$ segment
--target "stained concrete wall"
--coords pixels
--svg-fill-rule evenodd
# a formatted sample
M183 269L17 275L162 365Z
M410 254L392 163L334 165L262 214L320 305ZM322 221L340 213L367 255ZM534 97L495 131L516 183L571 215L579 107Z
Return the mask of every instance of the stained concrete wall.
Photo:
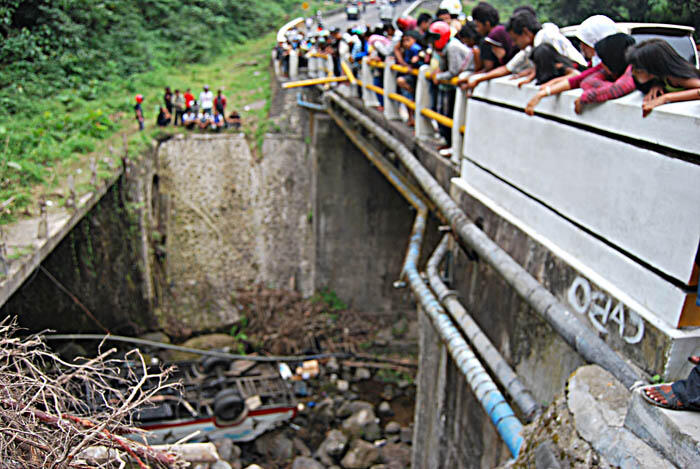
M59 332L105 332L103 327L116 334L137 334L154 327L155 321L151 313L151 299L147 248L143 244L143 233L146 221L139 193L143 185L144 172L131 167L106 192L96 205L86 214L7 301L0 312L1 317L17 315L19 326L30 331L49 329ZM141 164L146 168L150 162L146 154Z
M155 217L159 222L162 254L158 263L158 312L161 326L172 335L184 336L196 331L226 328L239 319L233 292L254 284L297 290L308 296L321 289L331 289L352 308L368 311L387 312L413 309L413 300L408 290L396 290L392 284L399 277L414 215L408 204L354 146L328 116L297 107L295 96L274 94L272 106L276 132L267 134L260 154L254 155L243 135L190 134L173 138L160 146L157 160L158 202Z
M328 116L317 116L313 139L313 153L317 182L314 213L314 222L316 234L316 283L318 287L332 288L355 309L385 311L395 308L410 308L413 302L408 290L396 290L392 285L399 277L415 213L406 202L368 161Z

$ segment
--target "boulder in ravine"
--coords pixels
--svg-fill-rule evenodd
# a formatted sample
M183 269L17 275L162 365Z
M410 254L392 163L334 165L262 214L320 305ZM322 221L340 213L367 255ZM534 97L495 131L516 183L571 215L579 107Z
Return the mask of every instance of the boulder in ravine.
M364 435L371 426L376 425L376 417L373 410L365 408L359 410L343 421L342 428L343 432L352 437L360 437Z
M349 400L343 403L337 410L336 415L339 418L345 418L350 416L358 411L362 409L368 409L373 411L373 405L367 401L357 400L353 401Z
M341 466L345 469L368 469L379 460L379 450L372 444L361 439L357 439L352 441L349 449L341 461Z
M384 431L386 434L391 435L400 433L401 429L401 428L400 424L394 421L391 421L386 424Z
M300 456L295 458L292 465L292 469L325 469L325 466L319 462L309 457Z
M357 368L353 376L353 381L356 382L367 380L371 378L371 372L366 368Z
M307 457L311 457L312 453L311 451L301 438L296 437L292 439L294 449L297 454L301 456Z
M335 464L335 459L342 456L346 448L348 440L344 433L338 430L331 430L326 437L317 450L316 455L324 464L329 465Z
M291 459L294 453L293 442L282 433L268 433L258 437L255 441L255 450L261 455L269 459L273 459L279 461L285 461Z
M379 453L382 461L386 464L398 467L409 467L411 462L411 449L407 444L399 443L388 443L379 449Z
M394 415L394 413L389 402L385 401L384 401L379 404L379 405L377 409L377 414L381 417L390 417Z

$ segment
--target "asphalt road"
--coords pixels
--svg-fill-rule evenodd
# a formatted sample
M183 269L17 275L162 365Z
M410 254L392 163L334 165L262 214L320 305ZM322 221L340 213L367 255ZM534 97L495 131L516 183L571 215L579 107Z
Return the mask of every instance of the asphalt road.
M323 17L323 23L326 28L332 29L337 27L344 30L354 25L362 24L366 24L372 27L377 24L381 23L380 16L380 6L376 4L371 4L366 6L366 10L360 13L360 18L357 20L348 20L347 16L344 12L328 17ZM394 7L394 18L398 18L413 2L401 2Z

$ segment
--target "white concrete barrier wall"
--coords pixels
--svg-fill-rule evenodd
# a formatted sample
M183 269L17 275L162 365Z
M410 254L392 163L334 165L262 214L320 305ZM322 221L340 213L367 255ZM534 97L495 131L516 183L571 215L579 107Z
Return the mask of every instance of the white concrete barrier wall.
M656 273L654 269L687 285L700 241L700 207L697 190L700 185L700 165L645 148L634 141L643 141L665 146L668 150L698 153L700 143L687 137L696 134L700 123L700 103L686 103L655 109L647 119L641 119L641 93L586 109L581 117L573 113L573 101L580 91L541 101L544 117L529 117L520 110L535 92L534 88L519 90L513 81L501 79L478 87L467 108L456 105L455 120L464 119L466 131L463 149L462 187L498 205L532 233L537 233L561 250L562 256L593 273L602 273L610 286L672 326L676 326L686 294ZM608 135L568 124L587 124L594 130L605 130ZM616 133L635 140L626 142L613 137ZM621 120L619 133L614 123Z

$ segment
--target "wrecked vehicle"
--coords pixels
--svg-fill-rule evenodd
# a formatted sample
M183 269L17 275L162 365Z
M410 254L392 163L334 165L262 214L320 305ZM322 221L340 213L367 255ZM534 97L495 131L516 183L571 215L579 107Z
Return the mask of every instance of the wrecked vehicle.
M168 381L182 383L176 388L170 388L149 398L151 406L139 408L132 416L134 425L147 433L128 435L131 439L141 440L145 437L149 444L170 444L185 439L189 441L211 440L219 438L229 438L238 442L250 441L267 431L296 416L297 404L288 382L284 380L275 364L242 360L233 360L215 357L209 357L197 362L177 362L175 371L169 376Z

